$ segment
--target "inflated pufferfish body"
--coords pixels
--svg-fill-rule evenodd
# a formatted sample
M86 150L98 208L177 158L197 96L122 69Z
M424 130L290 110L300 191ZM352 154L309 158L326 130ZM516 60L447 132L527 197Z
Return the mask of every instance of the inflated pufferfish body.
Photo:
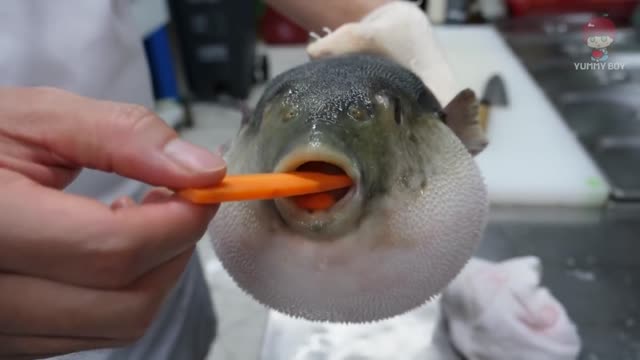
M476 120L476 100L472 90L463 90L444 110L420 79L407 69L382 57L360 54L312 61L283 73L271 81L251 117L243 125L225 154L230 174L274 172L306 170L348 174L355 183L349 190L331 192L338 202L326 211L308 211L290 199L223 203L210 227L216 253L237 284L260 302L280 312L312 320L340 322L369 322L397 315L421 305L442 290L461 269L471 256L483 233L488 209L486 188L472 156L485 148L486 142Z

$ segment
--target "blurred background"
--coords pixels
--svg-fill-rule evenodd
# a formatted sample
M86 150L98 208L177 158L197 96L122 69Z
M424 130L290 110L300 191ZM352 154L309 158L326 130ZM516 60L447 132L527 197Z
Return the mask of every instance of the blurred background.
M472 88L483 101L490 146L476 158L489 188L492 209L490 222L477 256L494 261L533 254L542 260L543 282L563 304L577 325L584 344L580 359L640 359L640 118L640 2L629 0L429 0L419 4L436 26L436 34L461 86ZM310 39L309 34L261 2L250 0L132 0L135 17L142 31L153 78L157 113L190 141L213 149L233 137L239 126L243 107L253 105L260 95L264 82L281 72L308 60L304 50ZM209 357L213 359L329 359L329 355L300 355L316 329L301 326L292 331L292 323L260 306L234 285L212 252L208 238L200 243L218 315L218 337ZM607 60L598 61L603 53L586 45L584 27L595 17L609 19L615 26L615 40L608 48ZM425 315L423 346L428 346L436 315Z

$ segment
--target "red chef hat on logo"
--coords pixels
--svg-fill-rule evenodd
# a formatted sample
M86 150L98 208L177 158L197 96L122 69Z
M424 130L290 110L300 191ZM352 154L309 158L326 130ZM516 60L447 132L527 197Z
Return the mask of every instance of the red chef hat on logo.
M616 34L616 27L614 23L609 19L605 17L593 17L588 23L584 25L583 30L583 41L586 43L589 37L596 36L609 36L614 39Z

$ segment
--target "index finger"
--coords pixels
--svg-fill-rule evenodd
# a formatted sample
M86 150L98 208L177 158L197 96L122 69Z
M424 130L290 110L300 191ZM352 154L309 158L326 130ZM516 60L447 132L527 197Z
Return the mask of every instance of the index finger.
M195 205L176 198L168 198L164 201L113 210L98 201L62 192L41 186L26 179L11 182L0 190L4 210L0 215L0 268L4 270L89 287L121 287L133 281L152 269L181 253L196 243L203 235L218 206ZM0 178L8 176L6 171L0 170Z

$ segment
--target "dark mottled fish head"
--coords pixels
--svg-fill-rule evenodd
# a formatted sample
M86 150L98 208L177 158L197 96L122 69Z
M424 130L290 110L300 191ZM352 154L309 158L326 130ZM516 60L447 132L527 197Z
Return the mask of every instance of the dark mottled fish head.
M353 187L331 192L336 201L329 209L314 211L301 208L292 199L223 204L212 226L217 251L235 280L258 300L280 311L311 319L341 321L368 321L395 315L419 305L438 292L455 275L470 256L483 228L487 203L484 185L471 157L487 143L473 130L475 98L471 91L463 91L445 109L416 75L393 62L373 55L350 55L309 62L282 74L271 81L251 117L243 126L226 155L230 173L286 172L295 170L345 174L353 179Z

